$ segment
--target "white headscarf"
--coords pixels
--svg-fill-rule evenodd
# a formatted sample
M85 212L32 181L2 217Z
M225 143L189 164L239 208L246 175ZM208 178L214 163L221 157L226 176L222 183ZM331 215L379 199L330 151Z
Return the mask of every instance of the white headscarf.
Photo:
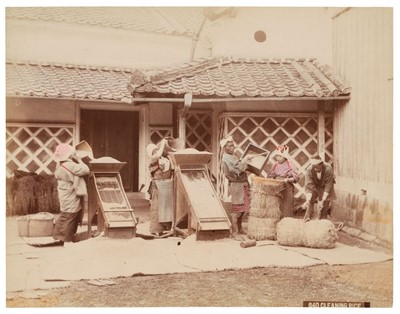
M312 156L310 159L311 166L312 164L313 166L316 165L323 163L323 162L322 158L318 155L314 155L316 156Z
M228 137L227 137L221 140L220 143L221 148L223 149L227 143L232 141L233 143L233 140L231 136L230 136Z

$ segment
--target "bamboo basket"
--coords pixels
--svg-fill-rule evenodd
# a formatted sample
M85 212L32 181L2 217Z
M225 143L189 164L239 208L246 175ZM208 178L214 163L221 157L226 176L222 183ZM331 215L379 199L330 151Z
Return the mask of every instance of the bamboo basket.
M261 240L269 239L273 240L276 239L276 225L279 221L281 217L280 205L282 196L282 191L284 190L285 186L283 182L277 180L258 177L254 177L253 180L253 185L251 195L251 205L249 213L248 228L247 234L250 239Z
M53 232L54 226L54 215L50 213L45 212L37 214L28 215L17 218L18 228L18 233L20 237L42 237L51 236Z

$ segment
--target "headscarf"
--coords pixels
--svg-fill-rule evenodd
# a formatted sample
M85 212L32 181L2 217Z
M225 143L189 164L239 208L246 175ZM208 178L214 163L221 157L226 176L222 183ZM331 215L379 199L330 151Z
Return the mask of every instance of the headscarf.
M228 137L227 137L221 140L220 143L220 147L223 149L227 143L232 141L233 143L233 140L231 136L230 136Z
M75 152L75 148L72 146L68 144L62 143L57 146L55 150L54 157L57 162L60 162L65 161L71 157Z

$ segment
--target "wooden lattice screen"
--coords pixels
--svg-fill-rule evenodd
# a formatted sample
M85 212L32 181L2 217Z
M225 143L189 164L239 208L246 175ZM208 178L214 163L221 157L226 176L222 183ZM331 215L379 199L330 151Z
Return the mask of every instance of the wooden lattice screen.
M61 143L65 143L73 145L75 136L75 125L59 125L37 124L27 124L7 123L6 128L6 177L12 177L15 170L21 170L29 172L34 172L38 174L45 173L49 174L54 173L56 165L53 156L56 146Z
M158 144L163 138L168 137L172 137L173 133L173 128L168 126L169 127L159 126L152 126L149 128L150 134L150 142L154 144Z
M194 148L200 151L207 151L211 152L212 138L212 111L205 111L195 110L193 111L189 111L186 121L186 148Z
M300 179L296 186L295 197L298 198L304 196L304 175L306 168L309 164L309 158L318 151L318 141L317 137L318 127L318 114L293 114L235 113L224 113L219 118L218 140L231 135L237 147L236 154L241 155L249 143L251 143L268 150L272 152L278 145L285 144L289 147L291 156L292 156L300 174ZM325 162L333 163L333 119L332 115L326 115L325 122ZM222 171L221 162L219 162L218 169L218 192L221 198L226 199L228 195L227 190L227 181L224 176ZM223 152L219 146L218 151L218 160L221 160ZM264 170L267 172L271 166L271 162L268 163Z
M212 112L203 110L190 110L186 118L186 139L185 148L192 148L196 149L200 151L207 151L211 152L212 140ZM173 133L173 128L169 126L150 126L150 143L158 144L163 138L168 137L172 137Z

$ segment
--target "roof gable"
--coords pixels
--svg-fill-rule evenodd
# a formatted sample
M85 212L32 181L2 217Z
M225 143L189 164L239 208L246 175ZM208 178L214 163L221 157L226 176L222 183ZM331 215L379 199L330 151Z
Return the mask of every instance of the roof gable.
M144 96L148 94L172 94L176 95L190 93L194 95L205 96L236 97L246 96L255 97L316 97L320 98L345 96L350 94L350 88L340 77L336 76L328 66L322 66L314 59L290 59L280 60L233 58L208 58L181 64L176 66L144 71L134 70L129 86L129 91L135 96Z

